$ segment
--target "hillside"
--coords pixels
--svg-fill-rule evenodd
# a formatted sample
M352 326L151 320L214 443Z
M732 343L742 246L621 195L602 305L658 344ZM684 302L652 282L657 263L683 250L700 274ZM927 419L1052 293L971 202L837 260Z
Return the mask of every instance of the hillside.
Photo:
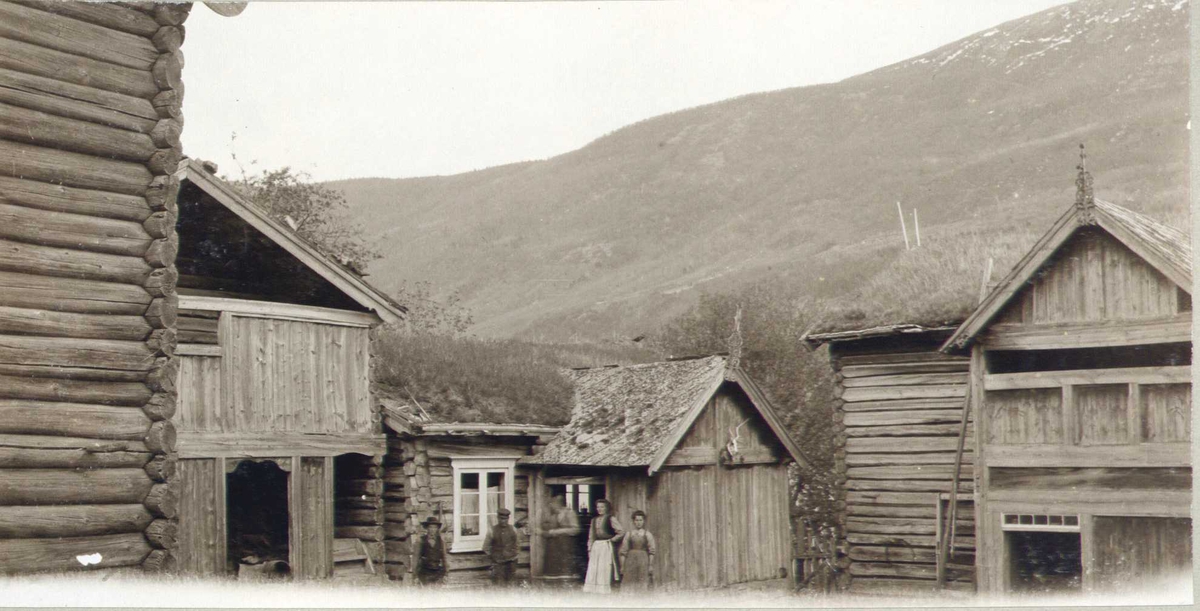
M1187 221L1188 7L1185 2L1084 0L986 30L916 58L839 82L751 95L635 123L562 156L452 176L400 180L364 179L331 183L345 192L354 213L388 255L371 266L372 280L389 290L403 282L427 280L447 294L456 290L474 314L477 334L561 340L628 338L644 333L694 304L700 291L727 291L750 282L767 281L802 294L843 299L905 253L896 220L896 202L920 212L922 239L929 246L968 233L987 243L1004 234L1007 251L1019 252L1072 201L1078 145L1086 142L1098 196L1178 225Z

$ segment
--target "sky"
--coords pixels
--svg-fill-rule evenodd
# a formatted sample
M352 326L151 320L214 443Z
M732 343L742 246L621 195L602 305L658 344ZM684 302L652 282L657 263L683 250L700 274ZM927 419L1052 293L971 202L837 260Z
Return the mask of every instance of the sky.
M910 58L998 24L1065 3L1061 0L837 0L739 1L679 0L644 2L252 2L240 16L224 18L198 4L188 19L185 45L185 154L218 163L222 173L236 175L289 166L320 180L363 177L399 178L457 173L566 153L620 127L654 116L746 94L836 81Z

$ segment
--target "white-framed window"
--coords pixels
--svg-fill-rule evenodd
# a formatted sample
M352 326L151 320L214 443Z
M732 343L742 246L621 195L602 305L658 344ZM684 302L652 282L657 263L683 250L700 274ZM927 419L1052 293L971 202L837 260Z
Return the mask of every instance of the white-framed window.
M1007 531L1080 532L1080 523L1078 515L1056 515L1004 513L1002 517L1001 529Z
M513 511L515 507L514 478L516 458L452 458L454 503L452 526L453 537L450 552L480 551L489 528L496 523L498 509L503 507Z

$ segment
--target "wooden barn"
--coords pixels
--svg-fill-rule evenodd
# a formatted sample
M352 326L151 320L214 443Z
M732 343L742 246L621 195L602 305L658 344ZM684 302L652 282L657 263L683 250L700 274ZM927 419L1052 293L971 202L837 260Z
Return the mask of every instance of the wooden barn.
M976 419L976 567L980 592L1101 590L1121 587L1153 588L1172 576L1191 583L1191 421L1192 253L1189 236L1122 207L1092 198L1090 176L1081 171L1077 200L953 334L942 348L950 354L970 354L969 407Z
M530 560L529 484L532 472L518 465L519 460L543 448L560 427L512 423L439 423L414 415L410 409L385 403L383 419L387 434L388 451L384 462L385 542L387 554L386 572L393 580L410 581L415 551L409 544L422 534L421 521L432 516L440 519L450 561L445 586L478 586L488 583L490 563L481 549L499 507L512 511L511 523L518 531L521 545L516 578L528 581Z
M542 451L518 462L534 469L529 502L533 524L543 525L552 496L565 496L568 505L584 512L581 537L585 538L596 499L609 498L616 517L625 524L638 508L648 513L646 527L657 538L656 583L669 588L706 588L779 580L781 584L790 574L792 559L788 462L805 460L761 390L726 356L714 356L629 366L602 367L575 371L575 403L570 421ZM546 534L534 528L530 570L536 579L584 568L585 562L566 569L544 565Z
M950 587L973 589L974 520L971 467L973 463L972 428L967 428L961 454L959 443L970 360L938 351L956 327L940 325L896 324L807 335L802 339L811 350L826 344L839 387L835 411L838 450L835 463L839 482L839 501L845 505L838 517L844 566L850 592L926 588L937 586L939 538L946 528L956 470L961 474L956 513L955 553L949 560L945 578Z
M177 408L171 419L177 432L179 506L178 559L184 572L201 575L232 573L283 560L297 578L317 578L349 573L383 574L382 466L386 445L371 382L370 332L377 324L400 321L403 309L363 281L356 273L330 260L246 200L199 162L187 159L176 175L182 184L178 199L178 357Z
M169 566L177 511L171 485L175 433L172 425L178 360L174 358L176 307L176 172L181 156L182 44L190 4L20 2L0 2L0 201L0 457L0 573Z

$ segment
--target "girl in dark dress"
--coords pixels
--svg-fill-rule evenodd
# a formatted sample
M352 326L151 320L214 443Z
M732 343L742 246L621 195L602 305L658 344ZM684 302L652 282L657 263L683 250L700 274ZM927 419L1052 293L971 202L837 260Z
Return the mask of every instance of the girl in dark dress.
M622 571L621 592L641 592L647 590L654 575L654 560L656 553L656 543L652 534L644 528L646 516L644 511L639 510L634 512L632 516L633 528L626 533L621 543L619 554Z

